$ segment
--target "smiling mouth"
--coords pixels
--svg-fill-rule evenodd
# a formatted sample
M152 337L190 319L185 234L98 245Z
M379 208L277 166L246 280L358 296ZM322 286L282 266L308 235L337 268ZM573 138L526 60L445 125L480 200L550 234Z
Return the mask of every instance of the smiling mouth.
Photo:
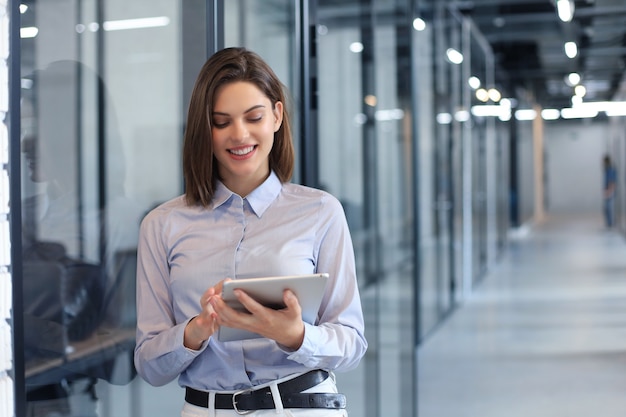
M234 155L239 156L244 156L250 153L254 150L256 146L255 145L251 145L249 146L233 149L229 149L228 152Z

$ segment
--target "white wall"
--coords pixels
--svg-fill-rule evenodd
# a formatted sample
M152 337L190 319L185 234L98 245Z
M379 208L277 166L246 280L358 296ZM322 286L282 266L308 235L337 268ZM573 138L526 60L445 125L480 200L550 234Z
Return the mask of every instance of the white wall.
M13 381L10 376L13 352L11 327L10 323L12 302L12 284L9 270L10 264L10 242L8 217L9 213L9 205L8 154L8 96L9 20L6 0L0 0L0 120L4 121L0 125L0 163L2 167L0 171L0 417L12 417L14 413L14 405L13 396L14 388Z
M546 202L548 215L558 213L597 213L601 216L602 200L602 158L608 148L609 134L609 123L605 121L600 121L588 119L577 119L579 120L546 122L544 126L544 136L546 156Z

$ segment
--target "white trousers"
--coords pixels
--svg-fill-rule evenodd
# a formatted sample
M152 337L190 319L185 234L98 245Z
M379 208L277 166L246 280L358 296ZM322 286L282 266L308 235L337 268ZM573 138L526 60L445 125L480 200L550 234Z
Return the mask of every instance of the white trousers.
M248 413L247 416L258 417L348 417L348 412L344 409L316 409L312 408L296 409L292 409L282 408L282 404L278 404L277 409L259 410ZM234 410L213 409L211 400L209 400L209 408L199 407L185 402L181 413L181 417L230 417L241 416ZM306 393L337 393L337 389L333 374L330 373L331 376L321 383L309 389L301 392ZM290 378L282 380L278 380L266 385L270 387L274 393L275 388L271 387ZM262 388L262 385L257 388Z

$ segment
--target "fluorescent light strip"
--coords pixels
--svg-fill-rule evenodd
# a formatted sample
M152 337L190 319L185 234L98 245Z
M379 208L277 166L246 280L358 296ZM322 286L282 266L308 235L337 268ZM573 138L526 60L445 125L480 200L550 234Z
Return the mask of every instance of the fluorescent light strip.
M541 117L545 120L555 120L559 119L560 115L560 111L557 109L543 109L541 112Z
M536 111L533 109L520 109L515 112L515 117L517 120L524 121L534 120L536 117Z
M479 117L500 117L510 115L511 111L510 107L498 105L476 105L471 107L471 111L472 115Z
M169 17L165 16L158 17L155 17L123 20L107 21L102 24L105 31L111 31L135 29L162 27L169 25L170 21ZM24 27L20 29L20 38L33 38L37 36L38 32L38 27ZM95 32L99 29L97 23L93 22L89 25L90 30ZM77 30L80 34L84 30L84 26L77 25ZM79 27L83 29L79 31Z
M602 101L598 102L584 102L576 106L576 108L595 111L603 111L608 112L619 111L626 108L626 101Z
M111 31L124 30L145 28L160 27L169 25L170 21L169 17L165 16L156 17L144 18L121 20L107 21L103 23L103 29L106 31Z
M596 117L599 111L592 109L583 109L578 107L576 108L563 108L561 111L561 117L565 119L590 118Z
M607 110L606 113L607 116L611 117L626 116L626 108L622 109L619 109Z

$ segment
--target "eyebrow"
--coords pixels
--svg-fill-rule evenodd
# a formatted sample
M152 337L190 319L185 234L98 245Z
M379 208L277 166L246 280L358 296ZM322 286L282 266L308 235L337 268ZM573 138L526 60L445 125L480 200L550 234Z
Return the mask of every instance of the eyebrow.
M265 106L261 104L259 104L254 106L253 106L243 112L245 114L255 110L259 108L264 108ZM214 111L212 115L230 116L228 113Z

